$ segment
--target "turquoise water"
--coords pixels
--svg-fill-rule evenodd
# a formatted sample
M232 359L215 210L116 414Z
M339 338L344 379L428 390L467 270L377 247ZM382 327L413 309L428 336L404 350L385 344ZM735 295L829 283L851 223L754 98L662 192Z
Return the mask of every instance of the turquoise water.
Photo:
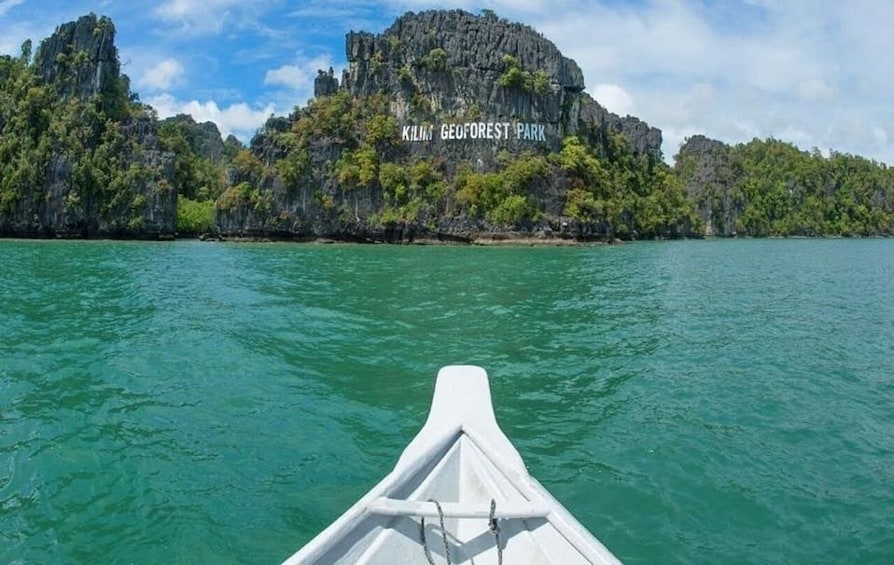
M894 240L753 240L640 243L621 246L553 249L249 244L0 241L0 562L277 563L302 545L384 476L425 419L437 368L450 363L477 363L489 370L498 419L533 474L621 559L629 563L890 562L894 552L894 376Z

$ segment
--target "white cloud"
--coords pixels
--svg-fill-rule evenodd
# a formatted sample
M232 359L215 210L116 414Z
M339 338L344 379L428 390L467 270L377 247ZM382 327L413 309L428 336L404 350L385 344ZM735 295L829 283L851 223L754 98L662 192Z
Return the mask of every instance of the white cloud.
M306 70L297 65L288 64L276 69L268 70L265 74L264 85L277 85L286 86L293 89L305 88L313 79L309 77Z
M615 84L597 84L592 90L592 95L597 101L611 112L615 113L622 116L634 113L635 104L633 99L623 87Z
M893 35L883 30L894 28L894 6L860 0L861 6L805 2L752 2L750 6L733 5L724 19L700 2L684 0L648 0L640 5L599 3L589 9L545 12L527 21L580 64L589 83L612 84L622 88L636 103L636 115L663 130L665 157L674 156L679 140L698 132L733 143L771 136L793 142L805 149L834 147L842 151L862 154L894 163L894 138L879 133L878 128L892 122L892 112L884 94L894 88L894 75L880 56L894 48Z
M789 124L774 137L794 143L798 145L802 145L809 144L812 138L812 136L807 132L793 124Z
M819 101L828 102L832 101L836 98L837 94L836 90L822 79L813 78L805 80L799 84L797 89L799 97L806 101Z
M163 21L178 25L181 30L195 34L216 33L221 31L226 20L232 16L231 7L243 5L245 0L167 0L155 8L154 15Z
M21 46L26 36L20 33L10 33L11 30L6 29L4 34L0 38L0 54L5 54L17 57L20 53Z
M6 54L17 58L21 53L21 47L25 40L31 38L33 42L33 51L36 51L39 43L39 39L52 32L52 28L29 20L25 21L16 21L11 17L0 23L2 30L0 34L0 54ZM0 17L4 17L1 12Z
M195 100L180 100L168 93L147 98L146 102L156 109L160 119L179 114L189 114L198 122L210 121L216 123L224 139L231 133L242 141L247 142L271 115L278 112L272 103L262 107L252 107L245 103L237 103L222 108L213 100L202 102Z
M166 90L181 79L184 73L184 67L180 62L173 58L169 58L158 63L154 66L144 71L138 81L138 86L156 90Z
M323 54L309 58L299 53L294 62L266 71L263 83L268 86L284 87L284 91L278 96L285 105L303 104L313 96L314 80L318 74L318 70L326 70L334 66L332 57L328 54ZM340 79L340 69L335 69L335 76Z
M287 64L275 69L267 70L264 79L264 85L275 85L284 86L293 90L299 91L313 88L313 83L319 69L325 70L333 66L332 58L328 53L309 59L300 54L294 64Z
M11 9L23 3L25 0L0 0L0 17L2 17Z

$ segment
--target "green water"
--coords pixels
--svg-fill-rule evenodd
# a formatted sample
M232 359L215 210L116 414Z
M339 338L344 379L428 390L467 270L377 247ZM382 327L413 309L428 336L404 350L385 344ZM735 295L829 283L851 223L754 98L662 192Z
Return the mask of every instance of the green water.
M631 563L891 562L894 551L894 240L772 240L660 243L571 249L264 245L242 244L0 241L0 563L275 563L289 556L386 474L426 416L437 368L450 363L477 363L489 370L498 419L536 477L621 559Z

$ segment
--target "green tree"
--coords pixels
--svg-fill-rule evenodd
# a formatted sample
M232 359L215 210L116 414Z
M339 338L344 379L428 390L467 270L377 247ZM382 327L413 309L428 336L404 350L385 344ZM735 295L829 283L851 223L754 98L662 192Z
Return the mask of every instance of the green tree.
M209 200L201 201L197 201L181 196L177 202L177 217L176 228L178 233L182 235L186 234L199 235L212 233L216 231L214 223L215 203Z

